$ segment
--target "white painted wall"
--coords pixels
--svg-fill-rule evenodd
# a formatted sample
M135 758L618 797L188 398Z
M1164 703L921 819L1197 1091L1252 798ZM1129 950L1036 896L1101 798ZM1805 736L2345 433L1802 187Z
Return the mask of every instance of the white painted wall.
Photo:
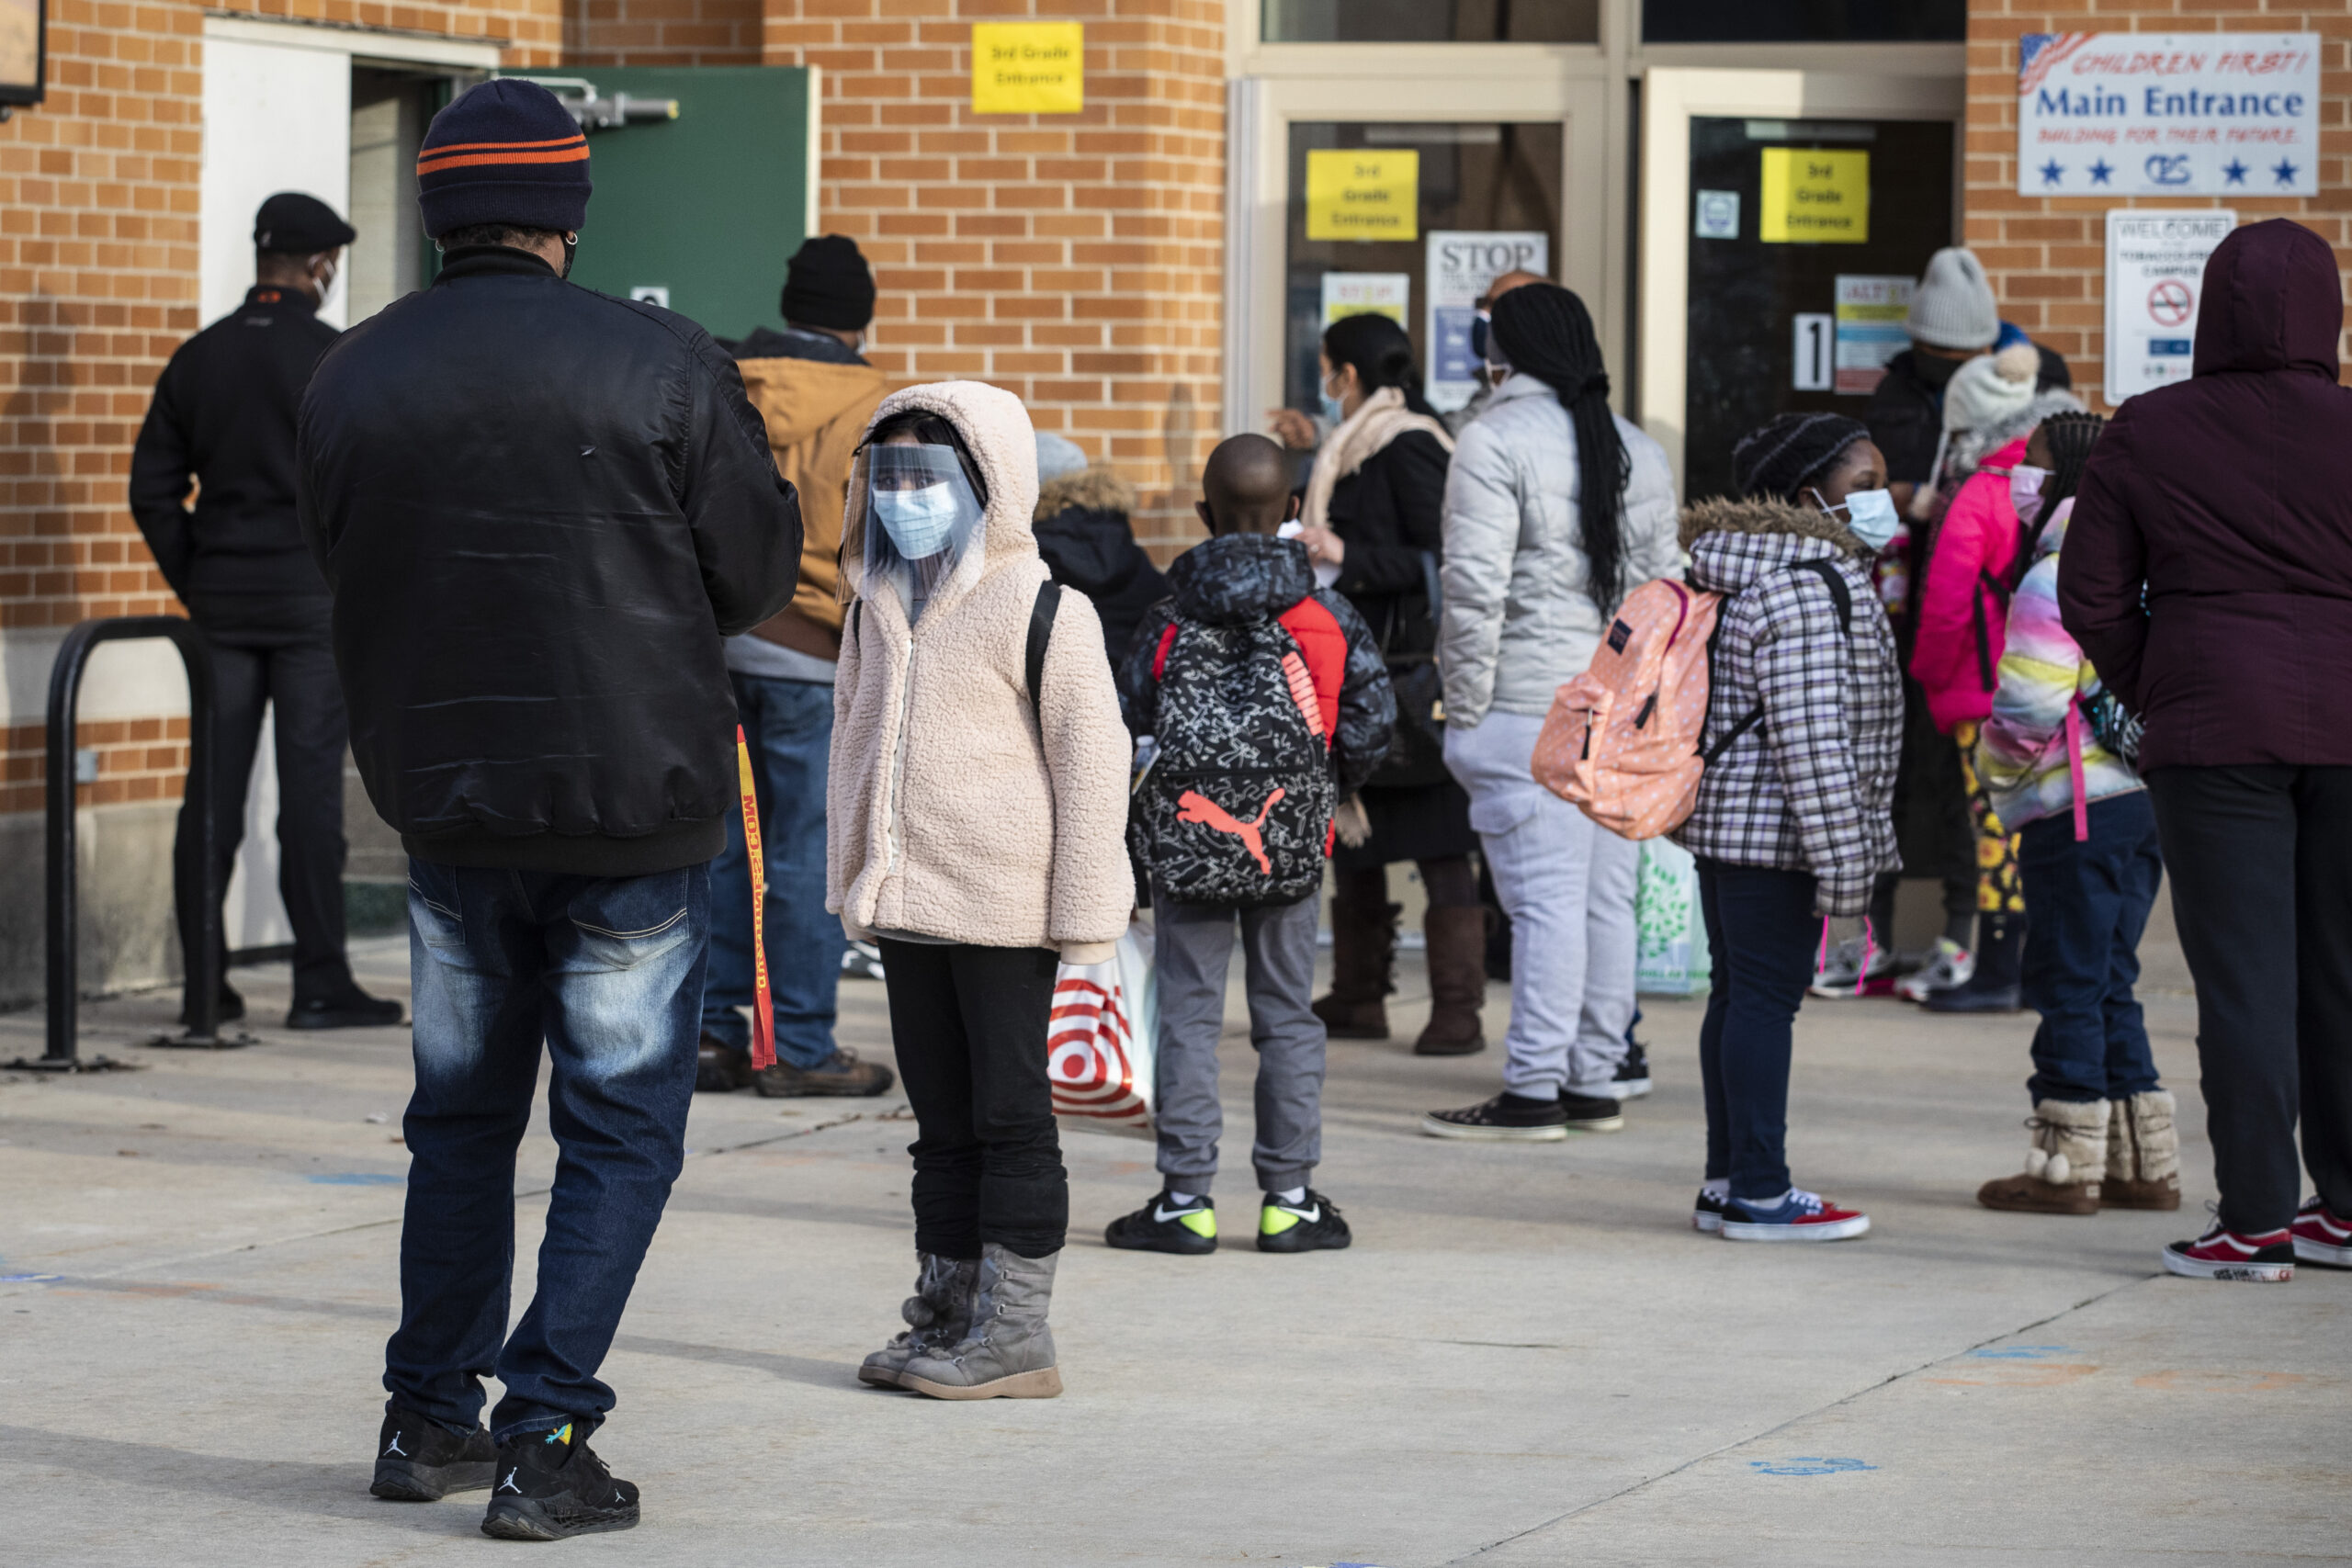
M234 309L253 282L253 225L257 208L269 194L294 189L314 196L342 214L349 208L350 55L345 51L209 35L205 44L203 93L204 150L200 191L200 318L208 323ZM345 290L339 286L319 314L338 328L345 324Z

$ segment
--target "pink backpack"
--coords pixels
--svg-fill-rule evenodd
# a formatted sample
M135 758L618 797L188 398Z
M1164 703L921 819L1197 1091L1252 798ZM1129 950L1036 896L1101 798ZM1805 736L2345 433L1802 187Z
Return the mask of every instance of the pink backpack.
M1709 705L1708 647L1723 596L1662 579L1640 586L1625 599L1588 671L1559 687L1532 754L1533 778L1620 837L1636 840L1661 836L1682 823L1692 811L1703 764L1700 744Z

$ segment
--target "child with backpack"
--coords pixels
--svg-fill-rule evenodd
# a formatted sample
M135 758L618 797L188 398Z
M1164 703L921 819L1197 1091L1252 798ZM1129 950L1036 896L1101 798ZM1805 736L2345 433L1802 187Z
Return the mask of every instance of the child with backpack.
M1110 1224L1104 1237L1112 1247L1203 1256L1217 1247L1212 1194L1222 1122L1216 1079L1226 976L1238 924L1258 1074L1253 1167L1263 1195L1256 1241L1261 1251L1291 1253L1348 1247L1351 1235L1337 1209L1307 1185L1318 1161L1326 1027L1311 1009L1319 894L1338 808L1371 774L1388 749L1396 705L1378 645L1355 611L1338 592L1318 587L1305 546L1274 535L1298 510L1281 448L1261 435L1226 440L1207 459L1198 513L1213 536L1168 569L1171 595L1148 614L1117 677L1127 728L1156 741L1151 761L1136 785L1131 841L1151 881L1159 1016L1156 1134L1164 1190L1141 1209Z
M1690 553L1690 586L1724 596L1718 608L1695 807L1673 837L1697 857L1702 908L1714 967L1701 1037L1701 1062L1708 1126L1706 1175L1693 1210L1694 1227L1736 1241L1830 1241L1865 1234L1869 1218L1792 1185L1785 1157L1785 1119L1794 1017L1806 994L1827 918L1864 915L1876 877L1899 866L1890 810L1902 724L1902 689L1893 631L1871 585L1871 564L1894 519L1883 489L1847 492L1828 478L1837 457L1868 434L1826 427L1794 433L1775 423L1744 440L1734 458L1747 500L1707 500L1683 511L1680 537Z
M2032 1042L2030 1145L2023 1172L1984 1183L1977 1196L1984 1207L2012 1212L2091 1215L2103 1208L2176 1210L2180 1202L2174 1097L2160 1087L2134 986L2138 945L2163 875L2154 806L2131 764L2103 744L2092 717L2104 689L2096 671L2061 624L2057 598L2060 554L2081 475L2104 421L2090 413L2059 413L2038 426L2016 470L2018 517L2030 529L2048 516L2009 614L2006 648L1977 754L1977 770L2003 822L2017 830L2028 920L2022 972L2023 998L2042 1018Z

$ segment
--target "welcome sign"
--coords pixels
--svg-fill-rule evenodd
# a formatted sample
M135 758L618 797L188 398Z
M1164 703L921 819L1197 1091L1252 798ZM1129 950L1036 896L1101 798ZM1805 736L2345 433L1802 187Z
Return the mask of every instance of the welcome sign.
M2028 196L2316 196L2319 190L2320 35L2313 34L2026 34L2020 41L2018 191Z

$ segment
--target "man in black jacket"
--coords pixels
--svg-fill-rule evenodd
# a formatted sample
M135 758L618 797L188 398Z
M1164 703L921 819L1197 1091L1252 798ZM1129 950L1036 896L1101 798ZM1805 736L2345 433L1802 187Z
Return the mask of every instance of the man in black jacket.
M291 191L269 197L255 217L256 282L240 307L182 345L165 367L134 448L129 488L130 507L167 582L189 611L211 651L216 705L212 772L216 891L224 891L243 831L247 787L266 706L272 711L279 799L280 891L295 939L290 1028L397 1024L401 1005L366 996L354 983L345 953L343 796L346 723L329 645L329 595L297 527L294 476L296 409L316 362L338 334L314 314L332 287L341 252L356 232L322 201ZM175 902L184 953L200 938L198 826L183 807L175 847ZM242 1018L243 999L226 984L223 962L220 1018ZM193 512L185 504L192 479L200 487Z
M302 408L301 521L333 592L335 651L366 786L410 852L416 1087L403 1122L412 1164L401 1248L402 1318L385 1352L388 1402L373 1491L414 1499L494 1483L485 1532L537 1540L634 1525L639 1496L585 1446L615 1399L596 1375L682 1161L709 925L709 867L739 802L734 711L720 644L780 609L797 580L800 517L731 362L695 323L658 307L596 294L563 280L591 192L587 141L552 94L526 80L492 79L437 115L417 163L423 220L445 255L437 279L348 333L321 363ZM542 1040L551 1058L550 1122L561 1149L530 1307L508 1337L515 1151L529 1118ZM505 1393L483 1432L481 1376L495 1371Z

